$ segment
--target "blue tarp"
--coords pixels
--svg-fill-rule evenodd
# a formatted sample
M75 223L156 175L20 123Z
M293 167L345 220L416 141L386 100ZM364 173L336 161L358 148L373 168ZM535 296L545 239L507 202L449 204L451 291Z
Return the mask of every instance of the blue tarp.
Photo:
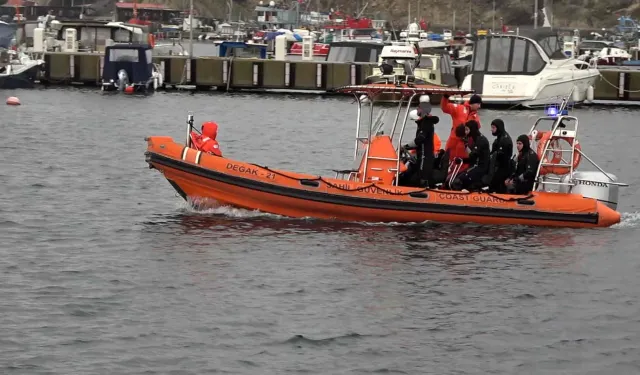
M286 34L283 32L279 32L275 31L277 32L269 32L265 33L264 40L267 41L273 40L277 37L275 36Z
M272 32L266 32L264 38L265 42L266 41L274 40L277 36L282 35L286 35L284 34L290 35L297 41L301 42L302 40L302 36L296 33L287 33L283 31L276 31Z
M11 45L11 41L15 38L16 28L16 24L9 24L0 21L0 48L8 49Z

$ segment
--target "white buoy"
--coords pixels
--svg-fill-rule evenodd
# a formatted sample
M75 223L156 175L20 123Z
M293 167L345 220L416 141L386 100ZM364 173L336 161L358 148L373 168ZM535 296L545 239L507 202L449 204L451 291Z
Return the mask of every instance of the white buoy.
M579 90L576 89L578 88L574 88L572 95L572 100L575 104L576 103L580 101L580 95Z
M587 89L586 92L586 100L589 102L593 102L594 100L594 87L590 85Z
M16 106L21 105L19 98L15 97L9 97L8 99L7 97L6 103L7 105L11 105Z

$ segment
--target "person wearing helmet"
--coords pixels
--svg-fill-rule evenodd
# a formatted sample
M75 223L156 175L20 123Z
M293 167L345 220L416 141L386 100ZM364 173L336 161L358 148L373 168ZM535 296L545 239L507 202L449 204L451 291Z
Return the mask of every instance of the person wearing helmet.
M201 135L193 131L191 133L191 137L194 148L203 152L211 154L217 156L222 157L222 153L219 144L216 139L218 130L218 125L214 122L210 121L202 124L201 131Z
M428 95L424 95L420 97L420 103L417 110L411 111L410 115L417 125L416 135L413 142L404 146L405 151L412 149L416 149L417 165L411 169L411 173L404 172L411 177L412 185L417 185L423 187L435 187L436 183L433 178L433 172L435 159L434 144L435 124L439 123L439 117L431 115L431 107ZM417 174L417 178L412 176Z

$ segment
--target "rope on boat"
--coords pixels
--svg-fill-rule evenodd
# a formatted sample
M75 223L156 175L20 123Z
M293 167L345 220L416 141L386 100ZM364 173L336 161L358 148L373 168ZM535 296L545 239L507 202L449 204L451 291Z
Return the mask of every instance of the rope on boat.
M335 189L347 192L358 192L373 188L389 195L402 196L427 192L442 192L442 190L427 188L423 188L420 190L416 190L408 192L397 192L388 190L374 183L364 186L353 188L345 188L327 181L321 176L311 179L297 178L269 168L270 167L252 164L251 165L261 168L279 176L281 176L298 182L305 181L317 181L322 182L328 186ZM480 190L479 193L487 195L495 199L505 202L518 202L532 198L534 198L532 194L519 198L503 198L492 193L487 192ZM451 191L447 190L447 194L468 195L474 193L471 191L464 192L458 191Z
M620 90L620 86L613 83L609 81L599 72L600 79L612 87L618 90ZM622 92L632 93L636 93L640 92L640 90L628 90L622 89Z

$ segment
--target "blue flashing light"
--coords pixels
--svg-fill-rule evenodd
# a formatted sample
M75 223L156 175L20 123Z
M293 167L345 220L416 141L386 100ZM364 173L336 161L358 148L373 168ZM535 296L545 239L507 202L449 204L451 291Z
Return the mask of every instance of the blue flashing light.
M560 111L558 107L551 106L553 107L547 107L545 110L546 115L550 117L554 117L568 115L568 109L563 109L565 110Z

